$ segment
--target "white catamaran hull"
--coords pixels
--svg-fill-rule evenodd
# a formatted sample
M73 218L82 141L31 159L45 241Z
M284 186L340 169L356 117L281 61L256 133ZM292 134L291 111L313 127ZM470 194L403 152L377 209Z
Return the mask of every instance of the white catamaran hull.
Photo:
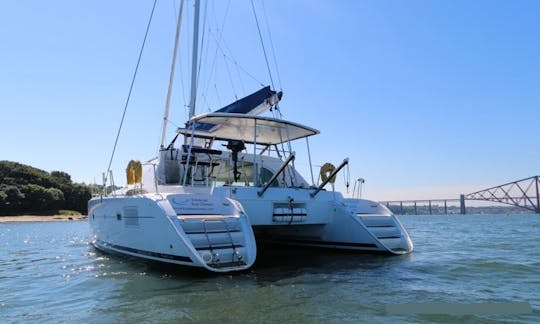
M413 245L407 232L396 217L384 206L376 202L359 199L346 199L338 192L321 191L314 197L310 196L314 189L294 188L269 188L261 197L257 193L261 188L245 187L221 187L214 190L214 194L220 194L242 202L243 206L250 218L257 240L276 243L304 246L401 254L410 253L413 249Z
M95 198L89 201L89 219L93 233L93 245L100 250L161 262L204 268L211 271L222 272L247 269L254 263L256 256L256 245L252 229L246 216L238 203L226 198L220 199L208 195L194 194L147 194L132 196Z

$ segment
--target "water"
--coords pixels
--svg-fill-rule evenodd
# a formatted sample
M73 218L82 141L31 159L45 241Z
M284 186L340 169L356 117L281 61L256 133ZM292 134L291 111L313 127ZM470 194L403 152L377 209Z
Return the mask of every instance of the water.
M261 251L254 268L244 273L218 275L168 268L161 268L151 264L106 255L96 251L88 243L90 234L87 222L29 223L0 223L0 322L125 322L140 321L163 322L195 321L272 322L386 322L390 321L431 322L540 322L540 215L462 215L456 216L402 216L401 220L408 230L415 244L415 252L406 256L391 256L328 252L306 249L275 248ZM491 305L491 310L502 314L479 312L452 313L456 308L480 303ZM517 305L532 307L532 314L508 314L508 308ZM413 314L396 314L391 307L403 304L413 310ZM428 314L425 310L436 305L448 310L448 314Z

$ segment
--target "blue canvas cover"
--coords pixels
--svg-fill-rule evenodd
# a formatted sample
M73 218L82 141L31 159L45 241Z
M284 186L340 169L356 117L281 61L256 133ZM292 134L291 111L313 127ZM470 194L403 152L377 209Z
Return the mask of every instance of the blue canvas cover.
M214 112L219 113L227 113L248 114L252 111L257 107L264 103L273 96L276 95L277 92L270 89L270 86L267 86L253 93L230 104ZM200 131L209 131L216 125L205 123L196 123L195 130Z
M276 94L276 91L272 91L269 85L253 93L230 104L214 112L222 113L237 113L246 114L248 113L271 97Z

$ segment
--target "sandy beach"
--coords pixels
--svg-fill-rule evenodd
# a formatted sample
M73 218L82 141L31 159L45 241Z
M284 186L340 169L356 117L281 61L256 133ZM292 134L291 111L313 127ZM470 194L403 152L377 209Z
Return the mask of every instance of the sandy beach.
M0 216L0 223L9 222L34 222L55 221L80 221L88 219L86 215L56 215L46 216L24 215L18 216Z

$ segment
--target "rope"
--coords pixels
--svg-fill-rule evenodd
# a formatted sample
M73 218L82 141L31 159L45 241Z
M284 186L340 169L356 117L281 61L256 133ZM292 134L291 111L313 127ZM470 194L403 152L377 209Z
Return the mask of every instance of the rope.
M107 170L108 174L111 170L111 167L118 141L125 117L130 98L138 70L142 56L144 48L146 42L150 27L154 12L156 6L157 0L154 1L150 16L146 29L144 37L141 48L139 54L137 62L132 79L127 98L125 103L123 112L120 124L117 133Z
M256 23L258 31L259 36L261 43L265 59L269 75L271 81L272 87L273 88L275 89L274 81L273 80L271 71L267 55L259 24L255 9L253 0L251 0L252 9Z

